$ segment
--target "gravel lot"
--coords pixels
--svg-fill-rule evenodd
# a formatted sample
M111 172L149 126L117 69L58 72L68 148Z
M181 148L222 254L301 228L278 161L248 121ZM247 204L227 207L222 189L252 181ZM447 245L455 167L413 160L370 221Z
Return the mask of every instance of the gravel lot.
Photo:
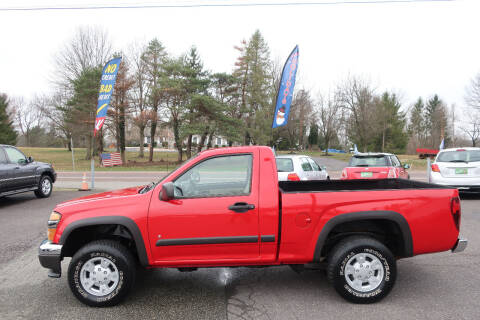
M37 247L46 234L46 221L50 212L58 202L84 195L85 193L66 191L55 191L50 199L36 199L31 193L0 199L0 311L2 319L370 319L480 319L480 289L480 274L477 270L480 257L480 197L472 197L462 200L463 211L462 234L470 240L466 251L458 254L444 253L421 256L398 261L399 273L395 288L387 298L375 305L353 305L342 300L327 283L325 275L320 271L306 271L298 275L288 267L276 267L260 269L237 268L233 269L223 268L202 269L191 273L182 273L175 270L162 269L139 271L137 283L131 295L122 305L106 309L97 309L84 306L71 295L65 276L68 261L63 262L63 274L61 279L48 279L46 270L40 266L37 257Z

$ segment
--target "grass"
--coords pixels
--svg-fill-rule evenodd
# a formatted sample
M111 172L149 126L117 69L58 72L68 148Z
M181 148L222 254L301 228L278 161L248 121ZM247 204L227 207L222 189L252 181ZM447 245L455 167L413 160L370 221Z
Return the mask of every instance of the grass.
M146 149L144 158L138 158L138 152L126 152L126 156L127 164L122 166L108 167L104 167L100 166L99 158L95 157L95 168L99 171L169 171L176 167L177 156L177 152L154 152L154 164L148 164L148 150ZM18 148L27 156L32 156L36 161L52 163L56 171L73 171L72 160L72 153L66 149L60 148L47 148L25 147ZM90 160L85 160L86 148L74 148L75 164L75 171L86 171L90 170ZM115 152L115 150L107 150L104 152Z

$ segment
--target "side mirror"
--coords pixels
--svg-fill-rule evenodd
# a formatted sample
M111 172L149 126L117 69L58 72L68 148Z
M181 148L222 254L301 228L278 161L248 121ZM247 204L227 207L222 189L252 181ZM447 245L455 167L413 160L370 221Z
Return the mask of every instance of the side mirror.
M27 159L27 163L31 163L35 161L34 160L33 158L29 156Z
M403 165L404 169L409 169L410 167L410 165L409 164L405 164Z
M174 199L174 184L171 182L167 182L162 185L162 189L159 195L160 200L164 201L168 201Z

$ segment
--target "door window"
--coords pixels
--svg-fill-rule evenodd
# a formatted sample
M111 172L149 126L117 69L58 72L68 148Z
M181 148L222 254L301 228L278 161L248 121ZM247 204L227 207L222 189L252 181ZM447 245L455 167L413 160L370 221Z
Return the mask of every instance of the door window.
M2 149L1 147L0 149L0 164L6 164L8 162L5 154L3 150Z
M5 148L6 153L11 163L20 164L24 164L26 163L26 159L25 155L15 148L14 148L9 147Z
M306 158L301 158L301 164L303 171L313 171L312 167L308 161L308 159Z
M391 156L392 165L396 167L400 167L401 165L401 164L397 157L395 156Z
M182 198L196 198L213 197L236 196L245 196L250 194L251 186L252 160L252 155L237 155L233 156L226 156L211 158L204 161L198 164L184 173L174 182L175 190L175 197Z
M313 171L322 171L321 169L316 162L312 159L308 159L313 169Z

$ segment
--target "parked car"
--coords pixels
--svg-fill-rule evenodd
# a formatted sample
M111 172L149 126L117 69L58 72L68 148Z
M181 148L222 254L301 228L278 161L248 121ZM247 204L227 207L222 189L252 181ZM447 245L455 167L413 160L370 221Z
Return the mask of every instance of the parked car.
M34 161L32 157L27 157L18 149L12 146L6 145L0 145L0 197L11 195L24 192L33 191L38 198L45 198L50 196L53 188L53 184L56 179L56 172L50 164Z
M134 285L136 266L166 268L177 268L181 271L193 271L201 267L248 267L290 265L297 267L325 264L329 281L342 297L356 303L370 303L380 300L391 291L397 276L396 260L416 255L451 250L458 253L466 248L467 241L458 237L461 217L461 211L458 190L428 183L398 179L343 181L278 181L275 157L270 148L258 146L211 149L200 153L155 184L91 195L57 205L48 220L48 237L39 247L39 259L42 266L49 269L49 277L61 277L61 259L72 256L67 273L69 285L74 295L82 302L91 306L110 306L119 303Z
M410 179L407 169L411 167L407 164L402 165L396 155L388 153L357 153L351 157L348 167L344 168L342 172L341 179L345 180L356 179L378 179L395 178Z
M330 180L326 167L318 165L311 157L303 155L282 155L276 157L276 163L279 181L294 181L317 180Z
M441 150L438 154L434 162L431 166L430 176L430 180L432 183L454 187L464 191L476 192L480 191L480 148L475 148L469 147L467 148L453 148Z

